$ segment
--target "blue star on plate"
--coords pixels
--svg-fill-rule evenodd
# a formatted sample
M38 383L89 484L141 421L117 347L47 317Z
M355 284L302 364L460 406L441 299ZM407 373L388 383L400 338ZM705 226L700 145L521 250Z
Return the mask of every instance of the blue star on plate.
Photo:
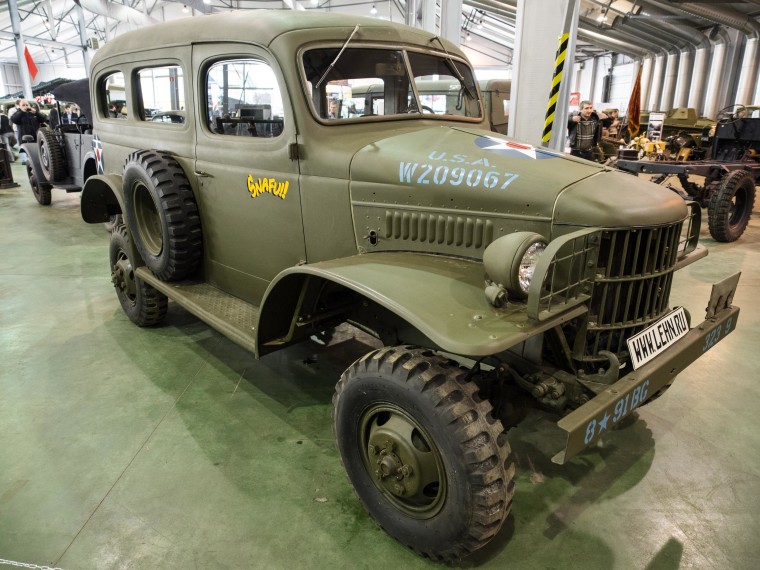
M599 421L599 432L600 434L602 430L607 429L607 423L610 418L610 417L609 413L605 412L605 415L604 415L602 420Z

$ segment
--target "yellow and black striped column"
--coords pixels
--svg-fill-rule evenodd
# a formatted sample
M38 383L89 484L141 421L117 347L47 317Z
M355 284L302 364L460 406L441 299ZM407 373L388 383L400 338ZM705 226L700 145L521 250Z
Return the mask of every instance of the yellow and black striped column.
M563 71L569 43L569 33L565 33L560 36L559 45L555 59L554 71L547 111L545 119L542 137L542 143L547 146L550 141L556 112L556 108L560 90L563 75Z

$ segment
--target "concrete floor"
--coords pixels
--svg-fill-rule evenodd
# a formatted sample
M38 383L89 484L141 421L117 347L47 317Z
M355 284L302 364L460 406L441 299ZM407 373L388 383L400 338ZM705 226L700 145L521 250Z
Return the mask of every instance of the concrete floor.
M79 195L54 190L52 207L40 207L33 198L21 164L12 168L20 188L0 190L0 559L69 569L280 568L412 569L437 567L399 545L372 522L354 497L333 443L330 416L333 386L348 361L370 350L355 338L325 348L303 345L257 360L176 306L171 306L163 326L139 330L123 314L109 280L107 234L101 226L84 224L79 215ZM711 284L737 270L744 271L734 303L742 308L737 330L684 373L666 395L639 412L639 419L562 468L549 462L559 443L550 419L536 414L509 434L518 465L514 508L502 532L488 547L463 563L464 567L492 568L755 569L760 558L760 375L757 371L760 321L760 216L756 213L748 232L736 243L720 244L703 235L711 255L677 274L673 300L686 306L696 318L703 315Z

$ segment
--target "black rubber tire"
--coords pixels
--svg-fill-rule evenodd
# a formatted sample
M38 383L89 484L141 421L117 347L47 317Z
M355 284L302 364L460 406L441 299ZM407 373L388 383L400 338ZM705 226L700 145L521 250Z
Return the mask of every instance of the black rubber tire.
M198 208L189 182L178 162L171 156L154 151L145 150L132 153L127 159L124 169L123 182L126 217L135 246L147 267L159 278L166 281L180 280L196 271L202 259L202 234Z
M111 234L109 246L109 257L113 283L122 308L131 321L141 327L155 325L165 318L168 306L168 301L167 297L135 276L129 253L129 240L125 225L117 225Z
M58 139L50 129L43 127L38 130L39 163L43 173L49 182L59 182L63 180L67 177L66 165L63 148Z
M342 375L333 398L333 426L342 462L359 498L369 513L389 534L421 555L440 561L454 562L482 547L498 533L510 511L514 489L514 466L510 457L510 448L500 422L492 418L490 402L480 399L476 383L465 380L466 369L432 352L412 347L387 347L368 354L356 361Z
M46 206L51 204L51 194L52 186L46 183L42 183L38 181L30 164L27 164L27 172L29 181L33 194L40 205Z
M712 194L708 206L708 225L711 236L716 240L722 242L732 242L738 239L744 232L748 224L754 205L756 191L754 177L749 171L737 170L728 173L723 177L717 190Z
M119 226L124 224L122 215L120 214L110 215L108 222L104 222L104 227L107 232L113 232L115 228Z

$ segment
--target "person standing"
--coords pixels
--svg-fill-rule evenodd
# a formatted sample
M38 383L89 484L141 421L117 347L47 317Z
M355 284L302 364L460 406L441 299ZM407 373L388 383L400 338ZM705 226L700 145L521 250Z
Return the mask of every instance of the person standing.
M21 99L19 110L11 117L11 121L17 126L19 143L23 143L23 137L29 135L36 141L38 129L45 124L45 120L38 113L36 108L31 105L27 100Z
M13 129L16 134L16 138L20 146L20 139L18 135L18 130L17 126L13 123L12 118L15 113L19 111L20 107L21 99L16 99L14 107L10 108L7 113Z
M0 136L5 144L6 149L10 162L15 162L15 157L13 148L17 141L10 121L8 117L5 113L5 109L0 106Z
M571 155L589 160L593 160L593 149L599 142L601 138L602 127L612 122L610 118L605 114L601 112L598 113L593 110L593 105L589 100L585 100L580 103L580 111L572 114L568 120L568 141L571 151Z

